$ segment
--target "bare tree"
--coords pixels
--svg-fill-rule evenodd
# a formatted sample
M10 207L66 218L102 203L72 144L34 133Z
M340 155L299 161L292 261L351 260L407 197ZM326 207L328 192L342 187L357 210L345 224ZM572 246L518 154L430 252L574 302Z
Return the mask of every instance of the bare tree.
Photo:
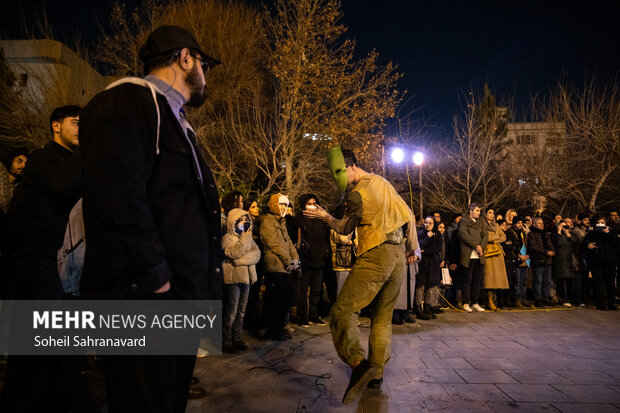
M269 176L281 175L273 181L275 187L295 197L305 190L322 188L333 192L333 186L325 186L328 178L324 152L326 147L339 143L356 150L360 155L360 161L371 169L379 169L382 138L381 132L385 119L392 117L401 97L395 86L400 75L391 63L383 67L377 65L378 55L375 51L358 61L353 55L355 45L353 41L341 38L347 29L340 24L341 14L339 0L276 0L274 18L265 17L271 47L267 66L274 79L275 108L270 140L269 163L261 166L270 171ZM269 185L263 190L270 191Z
M150 31L161 24L174 24L182 26L193 32L206 51L222 61L223 65L208 74L207 83L209 96L204 106L189 113L205 155L220 186L225 189L241 188L262 198L272 192L283 191L294 199L304 190L334 191L329 180L324 148L341 142L358 151L362 161L371 160L378 165L382 128L385 120L393 115L402 95L396 89L396 82L400 76L391 64L381 68L377 63L378 54L373 52L359 62L353 58L354 42L340 39L346 28L338 23L341 16L339 2L330 0L277 0L273 12L265 10L262 14L245 5L214 0L187 0L179 2L149 1L128 17L121 5L116 5L112 17L111 31L104 35L97 54L100 60L113 67L117 76L136 75L141 70L137 58L137 45L142 44Z
M541 100L532 98L532 106L536 119L551 125L562 125L563 133L549 134L544 148L539 148L536 153L528 153L519 173L528 185L522 185L519 192L527 192L530 197L542 197L561 214L565 211L574 213L584 211L594 213L601 208L618 201L620 178L620 89L616 78L608 83L600 83L594 76L580 88L564 78L560 80L547 99Z
M49 117L50 113L55 107L72 104L84 105L93 95L104 87L106 81L90 67L88 51L77 36L60 43L55 38L44 11L35 9L31 14L20 12L25 40L14 40L2 41L2 55L0 61L0 150L5 151L14 147L30 150L41 147L50 140Z
M220 187L226 190L233 188L250 188L258 172L253 162L253 156L245 150L246 144L256 136L256 126L253 122L254 118L262 116L264 101L269 95L264 67L266 52L266 41L260 14L257 10L242 4L217 0L187 0L178 2L151 0L145 0L141 7L128 14L123 5L119 3L114 5L110 21L110 27L102 36L96 51L96 58L108 67L111 74L117 77L141 75L142 67L138 57L139 48L145 41L149 33L161 25L171 24L183 27L193 33L206 52L222 61L222 65L207 74L207 99L204 106L189 111L188 115L197 133L202 153L206 158Z
M485 93L480 98L470 91L466 96L466 105L461 116L454 116L455 140L453 144L437 147L436 151L441 155L437 164L430 166L429 183L430 187L429 202L431 206L457 213L463 213L471 202L477 202L484 206L497 205L508 196L515 187L515 183L503 179L502 168L505 157L505 134L507 122L507 111L496 106L493 97L485 86Z
M587 210L592 213L596 212L601 191L613 178L617 178L620 166L620 88L616 79L606 84L600 84L593 78L580 89L565 82L560 82L550 98L546 117L551 120L558 120L566 123L568 139L562 143L564 147L561 155L564 162L571 170L566 170L572 177L572 192L587 201ZM619 194L617 185L614 190L616 199Z

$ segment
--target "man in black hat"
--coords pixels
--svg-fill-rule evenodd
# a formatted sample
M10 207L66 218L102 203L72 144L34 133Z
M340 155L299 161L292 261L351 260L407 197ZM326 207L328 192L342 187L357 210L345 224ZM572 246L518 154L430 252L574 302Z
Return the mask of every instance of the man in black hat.
M215 182L197 147L195 133L185 116L182 106L198 106L204 102L205 73L219 62L206 54L188 31L175 26L162 26L151 33L139 53L146 75L144 79L133 78L121 79L93 98L81 114L81 141L84 169L83 213L88 242L81 284L81 296L87 299L139 299L160 300L181 299L220 300L223 289L221 266L220 207ZM102 358L110 412L156 411L161 412L184 412L196 356L108 356Z

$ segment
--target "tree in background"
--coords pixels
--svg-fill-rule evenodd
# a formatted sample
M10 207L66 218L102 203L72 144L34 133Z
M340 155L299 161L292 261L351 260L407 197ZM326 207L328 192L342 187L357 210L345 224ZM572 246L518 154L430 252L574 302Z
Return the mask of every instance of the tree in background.
M80 43L79 38L70 39L62 44L55 43L54 35L43 11L36 10L29 17L31 24L24 24L24 37L30 41L15 45L8 42L6 46L8 51L21 56L9 61L6 56L6 51L0 49L0 153L14 149L30 151L44 146L51 138L49 119L51 111L56 107L73 104L85 105L91 97L105 85L105 80L90 68L88 50ZM57 56L52 59L47 59L51 50L58 51L62 58L62 62L56 62ZM22 18L25 23L27 18L23 14Z
M374 51L358 61L353 56L355 42L341 38L347 29L338 22L341 18L340 3L334 0L276 0L274 17L265 16L270 47L267 67L274 81L275 106L270 137L261 148L269 154L269 159L279 159L278 163L271 162L267 164L257 158L257 163L267 170L270 177L275 177L264 190L271 191L270 185L295 197L304 191L317 190L334 192L327 168L324 149L335 144L341 144L357 151L361 162L370 169L379 170L382 132L386 118L392 117L402 97L395 85L401 76L390 62L384 68L378 65L378 54Z
M552 93L541 117L547 121L565 122L567 138L558 142L556 177L556 187L566 190L563 196L571 197L577 201L581 210L594 213L609 202L618 202L618 186L620 182L620 88L616 79L604 84L599 83L593 78L581 88L576 87L567 81L560 81Z
M179 2L148 1L128 18L121 5L117 4L113 11L110 31L104 35L96 54L117 76L136 75L141 70L137 57L138 48L151 30L163 24L181 25L193 32L206 51L223 62L222 66L208 74L207 86L208 98L204 106L189 113L205 155L222 189L240 188L263 197L272 192L284 191L294 200L301 192L312 190L334 192L328 173L324 151L329 146L340 143L360 152L361 161L379 167L381 129L386 119L392 116L402 97L395 85L400 76L393 65L379 66L377 53L373 52L361 60L353 59L354 42L340 39L346 29L338 23L341 16L339 1L330 0L277 0L273 11L265 10L261 13L245 5L214 0L187 0Z
M485 84L481 98L471 91L466 95L466 105L461 116L454 116L454 126L455 139L452 144L435 147L438 158L435 164L429 166L429 207L450 211L456 213L463 213L471 202L477 202L484 206L497 205L507 198L516 186L516 181L506 179L502 173L505 158L506 132L508 117L508 108L496 106L494 97Z
M32 149L37 139L36 126L32 116L26 108L22 98L19 93L18 80L14 73L9 66L4 55L4 51L0 48L0 153L5 154L17 149Z
M533 98L531 104L534 118L551 126L558 125L546 135L545 147L541 148L534 145L526 149L521 162L517 162L514 166L523 183L517 192L521 198L543 199L549 209L561 214L575 214L581 212L594 213L607 207L617 208L620 178L620 89L616 79L606 83L599 82L593 77L581 87L577 87L567 79L561 79L546 99Z

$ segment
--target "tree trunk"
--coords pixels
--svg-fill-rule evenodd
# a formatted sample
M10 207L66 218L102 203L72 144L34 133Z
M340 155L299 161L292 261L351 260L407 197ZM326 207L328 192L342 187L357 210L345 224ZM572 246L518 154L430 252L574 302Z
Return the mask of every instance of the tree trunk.
M616 169L617 165L610 165L608 169L602 174L595 186L588 205L588 209L591 214L596 213L596 200L599 193L602 187L606 180L612 172Z

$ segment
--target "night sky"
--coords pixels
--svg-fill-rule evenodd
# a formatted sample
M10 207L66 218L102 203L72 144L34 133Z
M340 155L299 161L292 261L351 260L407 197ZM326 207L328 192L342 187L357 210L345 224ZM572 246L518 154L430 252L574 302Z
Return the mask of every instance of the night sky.
M343 24L348 27L347 36L356 39L360 57L374 48L379 52L383 63L391 60L397 63L404 77L399 86L407 90L408 106L403 113L419 107L417 114L436 126L434 133L449 134L452 114L460 108L459 97L471 87L480 90L486 81L499 99L511 97L518 112L527 105L530 94L547 91L563 73L579 84L595 70L599 79L608 80L618 75L620 67L620 1L582 3L541 1L535 2L471 2L342 0ZM48 1L45 8L58 40L78 32L86 44L95 42L98 34L97 22L106 24L112 1ZM2 13L0 31L3 37L17 38L20 32L17 17L17 3L11 3L9 11ZM28 14L32 9L33 1L22 1L22 7ZM127 1L129 9L138 4L138 0Z

